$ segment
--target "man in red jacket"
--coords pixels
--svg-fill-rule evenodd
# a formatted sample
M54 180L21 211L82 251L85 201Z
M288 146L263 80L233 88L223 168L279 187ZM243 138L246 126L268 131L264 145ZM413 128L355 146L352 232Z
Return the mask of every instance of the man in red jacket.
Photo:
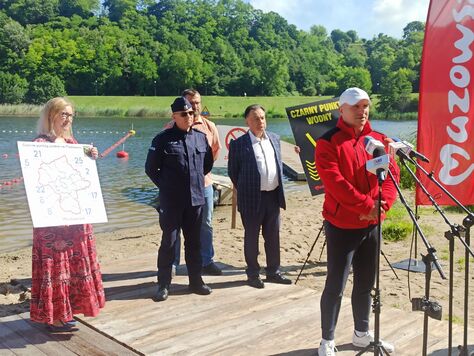
M394 184L391 179L386 179L382 184L382 194L380 207L378 203L378 177L366 170L366 162L373 157L366 151L364 141L367 135L383 143L388 137L371 129L369 121L370 98L364 90L357 88L349 88L342 93L339 99L339 108L341 115L335 128L330 130L318 139L315 154L316 166L325 188L325 199L323 207L324 226L327 239L327 277L320 304L321 312L322 340L318 351L319 355L334 355L335 349L334 334L344 289L352 264L353 276L352 305L354 323L353 346L366 347L373 341L373 333L369 331L369 319L371 300L370 293L375 283L377 243L378 235L377 222L378 212L384 220L386 212L395 201L397 192ZM392 157L389 168L396 180L399 181L399 169ZM383 346L389 353L394 351L393 345L382 341Z

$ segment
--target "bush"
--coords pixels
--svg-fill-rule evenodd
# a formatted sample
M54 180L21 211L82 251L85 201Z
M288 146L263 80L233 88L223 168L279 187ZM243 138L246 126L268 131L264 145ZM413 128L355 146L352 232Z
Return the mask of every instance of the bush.
M64 85L63 81L55 75L47 74L43 74L35 78L34 78L30 86L30 90L28 96L28 98L31 103L40 104L46 103L50 99L56 97L63 96L67 95Z
M408 216L406 212L405 208L400 202L396 202L388 212L387 217L382 227L382 234L383 238L387 241L399 241L404 240L411 234L412 230L412 224L411 220L407 220Z
M416 185L415 180L409 172L399 161L398 164L400 168L400 181L399 186L403 189L414 189ZM405 161L412 171L415 172L416 168L413 164L405 160ZM397 160L399 160L398 157Z
M28 82L23 78L16 74L4 73L0 72L0 103L5 104L17 104L22 103L28 90Z
M405 221L399 221L397 222L387 222L383 224L382 231L382 235L384 240L389 241L400 241L404 240L411 234L412 230L412 223Z
M307 86L302 89L302 94L305 96L316 96L317 92L316 88L313 86Z

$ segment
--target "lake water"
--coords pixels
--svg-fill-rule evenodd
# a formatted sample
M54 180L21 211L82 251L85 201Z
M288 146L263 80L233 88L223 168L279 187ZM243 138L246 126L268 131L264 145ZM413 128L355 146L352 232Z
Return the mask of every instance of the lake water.
M94 225L95 232L111 231L121 228L130 228L150 225L156 222L158 217L156 211L150 204L155 199L157 191L143 171L148 147L152 139L168 120L127 118L77 118L74 122L74 135L79 143L94 143L101 153L126 134L133 127L137 134L127 140L124 148L130 155L128 160L116 159L115 152L123 148L121 146L104 158L97 161L98 170L109 221L108 223ZM32 225L23 183L22 182L0 188L0 253L31 245ZM11 118L0 118L0 182L9 181L22 176L20 165L17 155L17 141L31 141L35 136L36 118ZM417 127L416 121L395 122L383 121L372 121L373 129L383 132L389 136L397 136L409 140L415 135ZM284 140L293 142L292 132L287 119L269 119L268 130L278 133ZM217 119L212 121L218 124L245 126L243 119ZM288 189L296 189L306 186L301 182L285 182ZM226 174L226 170L221 168L212 171L218 174ZM157 239L161 232L157 231Z

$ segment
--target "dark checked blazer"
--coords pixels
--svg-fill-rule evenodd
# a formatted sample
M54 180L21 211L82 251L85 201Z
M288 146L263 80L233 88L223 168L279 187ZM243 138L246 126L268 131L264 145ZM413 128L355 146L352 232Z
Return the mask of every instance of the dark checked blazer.
M259 210L261 198L260 190L260 177L249 133L247 133L230 142L228 161L228 174L237 190L237 200L239 212L244 215L254 214ZM275 157L278 169L279 185L278 189L279 193L279 204L281 208L286 209L286 204L284 194L282 178L282 167L281 152L279 136L273 133L267 131L266 133L270 140L275 153Z

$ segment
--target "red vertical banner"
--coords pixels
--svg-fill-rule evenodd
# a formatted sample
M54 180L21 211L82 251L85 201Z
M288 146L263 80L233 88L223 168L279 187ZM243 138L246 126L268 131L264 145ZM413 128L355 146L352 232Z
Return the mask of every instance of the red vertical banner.
M474 83L474 60L471 46L474 39L474 6L472 0L431 0L427 19L421 70L417 149L430 159L430 163L420 163L427 172L433 172L433 177L464 205L474 204L474 99L473 91ZM418 177L440 205L455 205L423 172L417 171ZM418 186L416 192L416 205L430 205L431 203Z

